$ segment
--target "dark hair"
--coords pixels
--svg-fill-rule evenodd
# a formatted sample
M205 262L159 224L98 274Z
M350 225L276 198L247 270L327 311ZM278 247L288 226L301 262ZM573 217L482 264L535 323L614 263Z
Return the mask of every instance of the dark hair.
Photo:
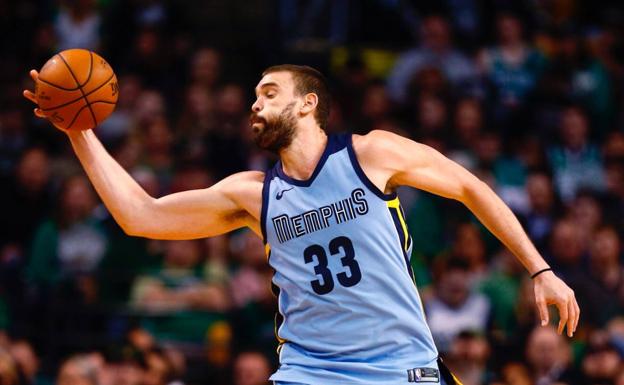
M292 75L295 86L295 91L299 97L309 93L315 93L318 97L318 104L314 115L317 122L322 129L326 128L329 116L330 108L330 95L326 79L319 71L311 67L289 64L282 64L267 68L262 74L262 76L276 72L288 72Z

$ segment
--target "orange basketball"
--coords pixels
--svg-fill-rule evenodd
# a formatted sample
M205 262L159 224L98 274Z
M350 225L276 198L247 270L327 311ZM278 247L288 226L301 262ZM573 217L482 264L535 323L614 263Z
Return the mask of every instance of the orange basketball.
M85 130L94 128L112 113L118 100L118 85L116 77L110 65L101 57L95 53L84 49L71 49L60 52L47 61L41 70L35 86L35 93L39 107L50 121L56 126L63 129L78 130Z

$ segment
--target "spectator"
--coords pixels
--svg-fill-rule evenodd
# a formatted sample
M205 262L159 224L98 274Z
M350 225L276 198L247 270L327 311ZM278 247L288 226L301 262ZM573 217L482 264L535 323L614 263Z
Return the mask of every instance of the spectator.
M504 152L504 149L501 135L496 131L486 131L479 136L476 147L476 168L474 172L494 189L510 208L517 212L525 212L527 204L527 199L524 193L524 187L526 175L526 170L523 164L515 155Z
M165 254L162 266L148 274L138 277L133 288L133 303L138 308L153 312L173 313L183 310L203 310L222 311L228 308L228 301L223 288L203 281L200 262L202 257L200 243L196 241L168 241L165 245Z
M604 210L604 219L606 223L614 224L619 229L624 228L622 220L624 209L624 164L613 162L606 165L605 170L607 190L605 195L601 200L601 206Z
M244 231L234 236L231 240L230 246L232 254L232 258L236 264L229 283L234 308L231 316L235 342L241 348L261 348L265 353L270 355L276 349L275 327L281 323L279 314L275 312L277 301L275 289L271 283L274 272L267 263L267 257L262 246L262 241L250 231Z
M221 76L221 71L222 61L221 54L218 50L211 48L206 47L196 50L191 61L190 75L191 77L191 83L196 85L202 88L209 93L215 92L216 88Z
M545 172L532 172L527 179L526 189L529 202L529 209L523 217L525 227L528 234L539 250L543 250L546 246L548 236L551 232L553 226L559 213L557 198L553 189L552 180L550 176Z
M591 285L581 261L583 256L587 251L582 239L580 229L572 220L562 219L555 224L549 243L549 258L547 259L553 268L573 289L580 307L587 309L593 308L593 303L591 292ZM590 318L593 316L590 310L584 317Z
M466 332L462 332L452 342L450 351L445 362L448 362L449 367L458 378L461 378L462 384L469 385L478 385L488 383L491 376L487 369L487 363L490 352L488 342L484 335L476 333Z
M14 176L6 182L6 188L1 191L0 201L3 205L0 209L3 214L0 220L0 245L6 246L10 244L18 248L18 254L23 254L27 247L39 222L49 214L52 205L51 198L49 157L46 151L39 147L33 147L23 152L15 170Z
M167 90L170 86L169 82L175 78L171 75L167 75L172 59L172 55L163 55L162 52L167 49L166 45L167 41L164 36L164 32L161 26L148 24L140 26L133 37L134 42L126 42L126 46L131 45L130 49L126 50L126 56L124 60L129 71L140 76L141 83L149 88L161 90Z
M414 111L417 114L414 122L416 129L412 136L416 138L443 137L448 133L448 127L447 106L444 100L437 96L429 94L421 94L417 99Z
M478 145L478 141L483 129L484 121L481 104L475 99L469 98L459 100L455 107L454 116L453 139L453 149L450 155L452 159L468 169L476 169L476 164L475 153Z
M361 108L357 115L359 120L360 121L355 124L354 131L363 134L372 130L375 126L385 119L389 117L392 112L392 104L390 100L386 88L380 83L373 83L368 85L365 89L362 97Z
M453 257L461 259L467 262L470 269L472 281L470 283L474 285L478 279L482 278L485 273L487 268L486 247L478 226L471 223L464 223L459 225L456 231L455 237L451 253Z
M579 385L583 384L580 374L571 367L572 362L571 349L564 337L558 334L555 328L551 326L543 327L538 326L530 334L527 342L526 351L526 358L532 372L535 385L547 385L560 383L564 383L570 385Z
M79 0L77 1L63 1L54 25L58 43L58 50L64 50L74 48L80 48L97 51L100 44L99 30L102 22L101 17L97 11L96 6L96 1L92 0Z
M606 383L614 383L619 372L624 367L624 363L620 354L616 348L611 342L606 332L599 330L589 335L589 346L581 364L582 370L587 383L595 384Z
M501 250L490 263L490 270L478 286L480 292L487 296L492 306L492 321L489 327L497 343L506 344L511 339L513 335L519 332L518 321L516 315L516 306L519 301L522 278L526 276L523 267L508 250Z
M202 153L206 151L202 146L201 138L209 132L217 129L214 122L215 116L215 98L214 93L196 83L187 88L185 98L184 106L176 127L176 140L179 144L178 145L189 149L189 151ZM195 145L198 148L188 148Z
M166 111L165 101L161 93L154 89L142 89L138 96L134 105L133 113L133 117L138 127L143 128L147 127L155 121L163 119L166 115L167 109Z
M112 114L104 121L98 125L98 136L105 145L118 142L128 138L128 136L134 133L136 123L134 115L135 108L139 102L142 90L142 85L138 76L133 74L120 75L118 83L119 87L118 101Z
M581 243L584 249L588 249L590 246L590 239L595 231L602 222L602 209L597 197L590 192L584 191L579 191L570 206L568 213L569 216L572 221L577 224Z
M158 195L163 195L170 191L170 186L174 171L173 144L173 136L167 120L163 116L154 118L145 128L144 137L144 144L143 142L145 156L141 164L152 169L156 175L161 189Z
M24 314L25 296L23 273L27 262L27 256L30 252L32 239L39 223L49 215L52 210L53 201L52 196L50 169L48 154L41 148L33 147L24 152L17 165L14 175L10 180L6 181L5 188L0 191L0 210L3 214L0 218L0 303L5 295L6 303L13 311L13 316L17 322L13 325L19 327L22 317L28 317ZM5 327L8 320L8 309L0 304L4 311L0 310L0 314L4 314L5 322L0 321Z
M599 228L594 232L590 242L588 275L593 283L591 296L592 300L591 306L588 310L587 322L592 322L597 326L602 326L608 321L624 311L624 269L620 261L621 255L621 248L620 239L615 229L609 226L604 226Z
M602 160L599 149L589 141L589 123L585 114L582 109L572 106L564 109L561 114L560 125L561 143L550 148L548 152L549 161L553 170L555 184L564 203L569 203L580 188L585 187L600 191L604 190L605 182Z
M402 54L395 65L388 79L388 87L391 98L396 102L403 103L407 102L409 86L421 71L431 68L441 68L444 76L452 85L460 90L469 90L476 77L476 70L472 62L464 55L453 47L450 28L445 17L438 15L433 15L423 19L421 34L421 45Z
M589 53L587 45L577 33L566 31L559 38L554 46L556 50L554 60L549 69L545 74L542 81L542 92L545 102L554 104L563 100L573 100L581 104L588 112L594 127L596 127L601 137L608 129L610 121L613 117L613 100L611 78L603 64Z
M215 129L207 133L202 139L207 152L206 163L214 169L219 180L233 173L243 171L245 168L248 155L248 149L241 137L244 131L248 131L248 116L246 104L245 93L239 84L227 84L217 92L215 116L213 121Z
M268 360L262 353L254 351L247 351L239 354L234 361L234 385L268 385L268 378L271 373L271 368Z
M271 294L268 288L268 283L272 277L267 277L266 256L263 249L261 240L250 231L243 231L238 237L234 238L231 246L232 250L240 265L233 275L230 283L233 302L237 307L243 307L252 302L261 301Z
M12 174L21 155L26 149L28 145L29 137L26 125L21 113L20 109L11 102L4 101L5 105L0 108L0 178L6 178Z
M70 291L64 293L75 301L76 297L69 293L76 291L83 302L91 303L97 300L97 289L94 278L95 274L108 246L107 240L100 223L93 215L96 204L96 197L87 179L82 176L74 176L69 178L64 182L59 194L58 211L55 216L42 222L35 234L32 246L30 261L28 267L29 277L34 284L44 288L53 288Z
M439 351L443 354L449 351L454 338L463 331L469 331L481 333L485 333L490 315L490 303L486 297L471 290L471 285L473 278L468 261L456 258L451 258L445 261L440 262L434 274L434 297L425 303L425 309L433 336Z
M523 29L522 22L519 17L510 13L499 13L496 19L496 30L499 41L497 46L483 50L480 54L479 59L480 69L488 82L490 90L489 99L492 103L495 121L499 123L516 123L508 120L512 113L520 110L533 90L545 66L545 59L538 51L527 43L523 36Z

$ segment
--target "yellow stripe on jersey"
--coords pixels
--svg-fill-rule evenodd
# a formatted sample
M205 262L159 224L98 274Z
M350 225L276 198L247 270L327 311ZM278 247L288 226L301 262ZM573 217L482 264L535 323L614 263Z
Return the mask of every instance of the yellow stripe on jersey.
M277 340L280 345L288 341L284 339L279 336L278 331L279 327L282 325L285 320L283 316L281 317L283 318L282 322L278 324L278 316L281 315L276 312L275 316L274 317L274 333Z
M456 385L463 385L463 384L451 371L451 376L452 376L456 383Z
M392 200L388 201L387 202L388 207L396 210L403 230L404 236L404 250L407 251L408 247L409 235L406 223L403 217L401 208L400 207L400 202L398 197L397 197Z

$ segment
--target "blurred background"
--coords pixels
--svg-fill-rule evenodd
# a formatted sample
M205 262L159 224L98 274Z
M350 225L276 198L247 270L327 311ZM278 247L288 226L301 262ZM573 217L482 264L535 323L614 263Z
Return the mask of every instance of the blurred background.
M364 133L374 129L389 130L433 146L486 181L514 211L548 263L575 291L582 310L579 328L573 339L558 336L552 327L538 328L531 282L523 268L461 204L408 188L400 191L414 243L412 264L434 338L443 358L465 384L624 385L624 275L621 239L624 232L624 9L621 1L557 0L227 0L68 0L64 1L0 0L0 385L260 385L276 367L274 320L276 300L268 290L272 273L266 263L261 240L247 230L204 240L167 242L128 237L118 227L92 189L63 134L32 115L32 104L21 97L21 89L34 87L27 71L40 68L57 51L77 47L96 51L109 61L119 77L120 97L115 113L95 131L115 159L153 196L207 187L229 174L247 169L266 170L276 159L254 148L247 123L254 89L265 66L282 63L308 64L321 70L330 80L333 98L329 131Z

